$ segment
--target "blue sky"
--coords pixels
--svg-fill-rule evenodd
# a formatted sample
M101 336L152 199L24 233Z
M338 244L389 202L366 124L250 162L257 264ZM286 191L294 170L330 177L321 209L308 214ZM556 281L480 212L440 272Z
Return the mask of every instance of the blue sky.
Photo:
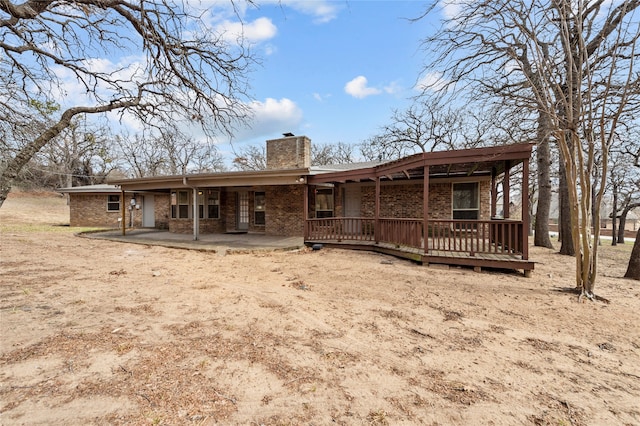
M378 133L381 126L388 123L392 110L406 108L410 103L410 98L416 94L425 58L419 42L434 28L430 21L408 22L425 11L426 3L421 1L373 1L351 0L316 1L284 1L261 3L257 9L249 7L243 11L244 33L254 44L254 49L263 62L251 75L254 117L252 128L240 130L232 142L236 149L249 145L262 144L265 140L278 137L284 132L310 136L313 143L358 143ZM229 147L223 144L219 147L224 153ZM234 25L231 20L226 25Z

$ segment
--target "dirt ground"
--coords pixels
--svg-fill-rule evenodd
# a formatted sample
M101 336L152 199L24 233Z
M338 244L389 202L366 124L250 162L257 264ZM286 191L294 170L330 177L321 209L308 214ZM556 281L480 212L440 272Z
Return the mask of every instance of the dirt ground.
M377 254L328 249L226 255L81 238L68 225L68 210L62 197L14 193L0 210L0 303L1 337L0 360L0 424L5 425L213 425L321 425L416 424L439 425L640 425L640 282L623 279L633 242L617 247L603 244L597 293L611 301L577 303L577 297L566 290L574 286L574 260L545 249L531 247L531 258L537 263L532 278L497 271L476 273L469 269L429 267Z

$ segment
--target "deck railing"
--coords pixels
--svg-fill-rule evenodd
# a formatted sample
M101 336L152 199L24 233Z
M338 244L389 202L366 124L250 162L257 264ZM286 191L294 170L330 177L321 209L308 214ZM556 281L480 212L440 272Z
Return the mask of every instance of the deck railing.
M429 249L456 252L464 252L472 255L477 253L488 254L523 254L523 225L521 221L501 220L479 221L457 220L430 220L428 224L429 230Z
M428 220L428 250L466 253L470 255L481 254L513 254L522 255L525 242L523 236L523 225L522 221L502 220L476 221L472 220L438 220ZM333 240L338 241L361 241L386 243L420 249L424 249L424 222L420 219L394 218L380 218L378 222L379 230L376 241L375 226L376 222L374 218L334 217L335 218L309 219L306 224L305 239L311 241Z
M305 240L334 240L341 241L345 240L368 241L375 241L374 230L374 225L375 221L373 218L345 217L332 217L334 218L310 219L306 222Z

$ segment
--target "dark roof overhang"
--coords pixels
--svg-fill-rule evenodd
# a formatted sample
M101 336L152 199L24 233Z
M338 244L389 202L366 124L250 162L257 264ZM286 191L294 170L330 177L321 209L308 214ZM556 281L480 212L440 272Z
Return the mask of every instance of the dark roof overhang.
M313 184L334 182L339 183L353 182L374 181L378 179L386 180L424 179L424 167L428 165L430 178L444 178L495 175L501 175L505 170L530 159L533 144L525 143L509 145L438 152L421 153L365 169L361 169L317 174L308 178L308 183Z

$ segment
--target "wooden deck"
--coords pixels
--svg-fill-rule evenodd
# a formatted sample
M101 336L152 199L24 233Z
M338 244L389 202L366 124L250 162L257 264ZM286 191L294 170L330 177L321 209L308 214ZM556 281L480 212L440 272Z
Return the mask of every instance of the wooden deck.
M333 218L319 220L315 219L308 221L305 236L305 244L310 245L316 244L347 249L373 251L411 260L427 265L432 264L441 264L473 267L477 271L487 268L522 270L525 276L530 276L535 264L527 259L527 251L521 222L513 221L465 221L443 220L429 222L427 244L428 248L425 253L424 227L422 221L411 219L386 219L378 222L380 231L376 236L373 220L362 218Z

